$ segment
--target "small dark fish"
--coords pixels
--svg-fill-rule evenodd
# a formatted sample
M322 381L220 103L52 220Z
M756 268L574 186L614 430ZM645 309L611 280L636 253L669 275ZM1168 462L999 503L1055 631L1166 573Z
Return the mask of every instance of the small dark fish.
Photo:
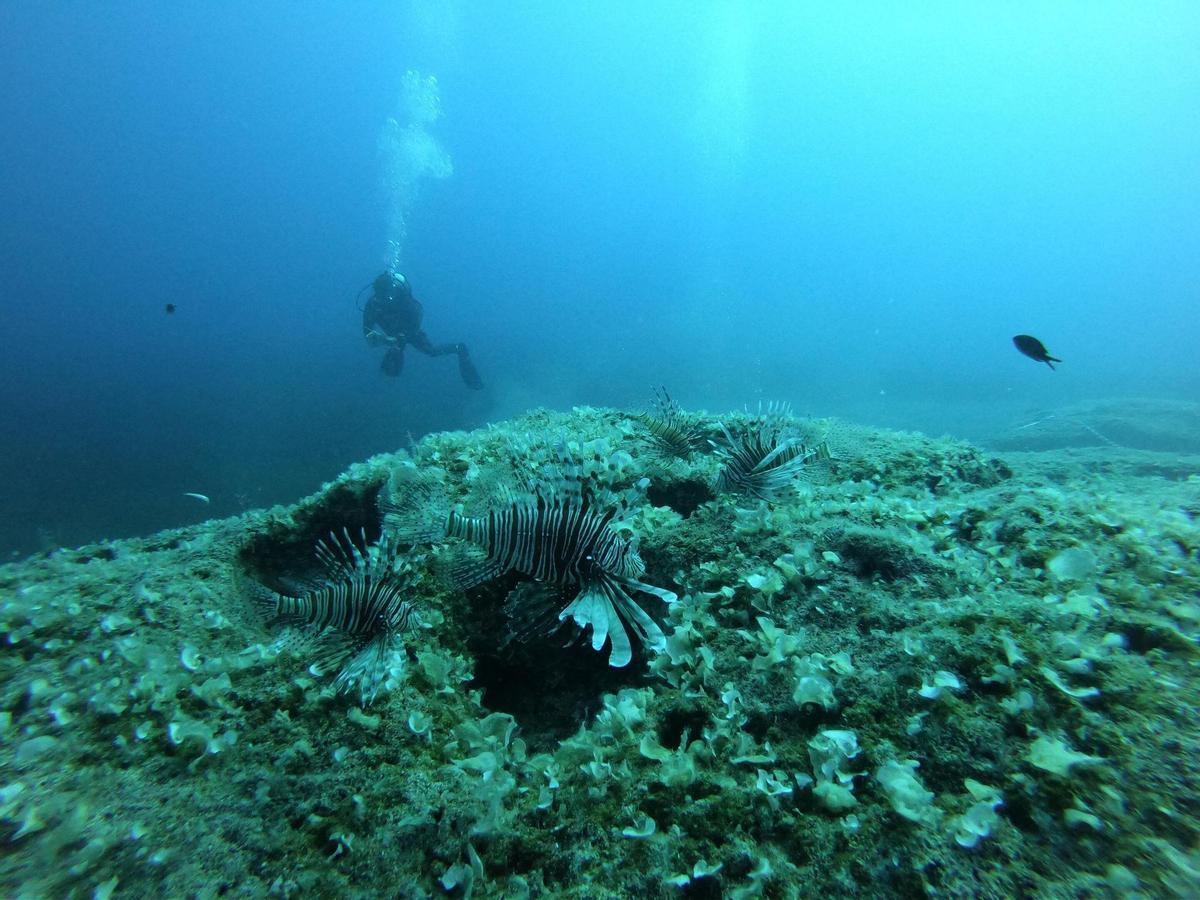
M165 312L168 314L173 314L176 310L175 304L171 303L167 303L165 306Z
M1051 356L1041 341L1030 335L1020 334L1012 338L1014 344L1021 353L1038 362L1045 362L1050 368L1054 369L1053 362L1062 362L1062 360Z

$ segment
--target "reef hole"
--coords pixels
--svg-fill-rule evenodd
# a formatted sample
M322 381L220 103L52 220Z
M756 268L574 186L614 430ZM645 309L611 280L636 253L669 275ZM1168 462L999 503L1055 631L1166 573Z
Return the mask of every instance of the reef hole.
M590 632L581 636L570 622L551 634L537 633L521 639L511 635L511 624L503 610L504 598L520 579L510 576L471 592L470 632L463 636L475 662L474 677L467 685L482 692L482 704L491 711L509 713L519 722L521 736L532 749L552 749L558 741L576 733L583 724L589 723L601 707L601 696L641 682L647 660L638 648L630 665L618 669L608 665L609 645L597 652L590 648Z
M697 479L687 479L662 483L652 483L647 490L647 499L655 506L667 506L685 518L689 517L700 505L714 498L712 490L705 481Z
M332 532L340 537L345 530L357 544L361 545L364 535L368 543L375 543L382 534L376 500L381 484L367 486L340 484L330 489L316 500L297 509L288 520L275 519L262 531L256 534L243 546L238 555L238 563L247 574L272 590L281 591L293 590L296 584L322 573L314 550L319 540L327 540Z

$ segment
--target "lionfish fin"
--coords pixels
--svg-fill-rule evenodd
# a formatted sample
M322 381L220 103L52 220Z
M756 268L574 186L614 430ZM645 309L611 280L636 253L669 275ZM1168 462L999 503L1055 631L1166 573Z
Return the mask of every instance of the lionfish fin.
M302 658L306 657L311 652L317 637L319 630L312 627L307 627L301 622L288 622L284 620L284 627L269 645L272 651L276 653L284 653Z
M486 557L480 558L475 552L467 556L460 553L439 564L438 571L439 576L456 590L467 590L501 575L508 569L503 563Z
M249 581L246 587L247 592L251 601L261 614L268 618L273 618L277 616L280 603L281 595L256 581Z
M311 671L315 674L324 675L338 671L351 656L359 650L363 643L362 638L327 628L317 631L312 638L312 650L308 656Z
M613 590L622 616L635 633L642 646L651 653L660 653L666 648L666 639L660 627L625 591L613 584ZM669 603L674 601L675 596L672 592L653 589L649 591ZM640 589L647 587L638 582L627 582L627 584L638 585ZM670 596L673 600L666 600L666 596Z
M505 600L504 609L510 627L502 642L502 646L506 646L514 640L523 643L538 635L551 634L563 625L557 614L564 602L561 588L540 581L523 581L511 590Z
M319 540L316 544L315 555L322 566L327 579L350 579L367 568L367 557L369 552L365 549L368 545L365 529L360 529L361 545L355 542L348 529L343 529L341 537L335 532L331 532L328 539Z
M445 487L432 473L405 461L394 469L386 485L380 492L378 503L382 516L384 533L391 536L391 541L413 545L437 543L445 540L447 518L452 505Z
M373 702L380 688L387 679L393 660L398 668L402 668L405 659L402 653L395 652L397 642L389 632L381 632L358 644L339 663L340 672L334 682L335 689L340 693L347 693L357 685L363 705Z
M576 626L582 630L592 628L591 643L594 650L600 651L608 640L611 646L608 665L616 668L625 667L632 659L632 645L627 627L631 628L642 646L650 652L661 652L666 646L665 637L659 626L624 590L621 583L610 577L603 577L586 584L572 602L559 613L559 620L572 619ZM673 592L655 588L632 579L626 579L623 583L641 591L652 594L669 603L677 599Z
M609 639L612 644L609 660L610 666L619 668L628 664L632 658L631 644L610 597L603 587L604 582L587 583L570 604L559 613L559 620L571 618L580 630L592 629L591 642L593 650L600 651Z

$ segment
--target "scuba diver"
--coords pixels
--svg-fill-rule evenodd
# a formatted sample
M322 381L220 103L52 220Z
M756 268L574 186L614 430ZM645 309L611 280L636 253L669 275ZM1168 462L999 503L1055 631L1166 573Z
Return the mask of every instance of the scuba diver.
M373 293L363 308L363 332L369 346L387 346L381 365L382 372L390 376L398 376L403 369L405 344L411 344L419 351L431 357L457 353L460 374L467 387L476 390L483 389L483 384L464 343L434 345L421 328L423 308L414 296L407 278L402 274L386 271L372 282Z

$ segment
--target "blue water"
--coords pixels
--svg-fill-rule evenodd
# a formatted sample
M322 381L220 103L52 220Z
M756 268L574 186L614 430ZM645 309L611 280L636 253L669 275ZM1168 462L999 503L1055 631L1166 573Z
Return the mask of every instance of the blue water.
M1014 426L1021 411L1122 394L1196 400L1200 229L1200 5L1189 3L856 4L600 3L291 4L14 3L0 7L0 556L152 530L302 496L352 462L432 430L475 427L541 405L644 406L653 385L664 383L685 407L721 410L765 399L790 400L796 411L974 437ZM394 254L411 279L433 341L467 341L488 388L467 392L451 359L409 358L402 378L386 379L362 339L355 295ZM1066 362L1054 373L1014 352L1010 336L1033 333ZM209 494L207 507L182 493Z

